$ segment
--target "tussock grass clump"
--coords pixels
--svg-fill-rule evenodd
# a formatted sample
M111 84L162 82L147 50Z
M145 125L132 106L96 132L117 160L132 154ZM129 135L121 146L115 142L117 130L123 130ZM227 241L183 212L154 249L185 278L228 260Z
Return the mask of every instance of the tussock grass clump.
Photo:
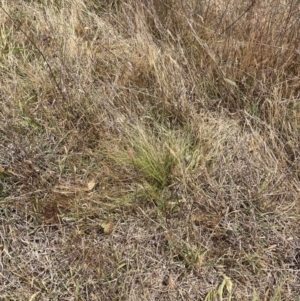
M202 117L191 127L187 126L177 130L161 125L146 117L144 123L140 122L136 125L124 125L122 136L115 141L115 147L106 150L102 153L113 161L117 169L123 167L124 173L139 183L146 194L147 198L152 197L163 202L168 200L162 200L164 192L172 187L180 185L183 189L187 189L188 182L192 180L199 170L199 169L212 170L218 158L217 153L222 150L225 144L229 142L228 131L231 127L232 134L236 134L237 128L236 123L222 118L218 119L208 116Z
M0 299L7 300L252 300L297 301L299 294L300 142L299 71L299 4L297 0L247 1L181 1L177 0L119 1L68 0L64 1L16 1L12 3L3 0L0 5L0 241L1 262Z

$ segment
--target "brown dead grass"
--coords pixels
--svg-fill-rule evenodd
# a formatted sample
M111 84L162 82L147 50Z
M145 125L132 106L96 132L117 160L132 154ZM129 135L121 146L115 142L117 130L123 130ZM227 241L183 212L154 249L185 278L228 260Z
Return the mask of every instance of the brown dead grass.
M0 300L7 300L236 300L282 301L300 300L300 231L300 195L299 16L299 1L241 1L107 1L78 0L74 1L2 1L0 12L0 85Z

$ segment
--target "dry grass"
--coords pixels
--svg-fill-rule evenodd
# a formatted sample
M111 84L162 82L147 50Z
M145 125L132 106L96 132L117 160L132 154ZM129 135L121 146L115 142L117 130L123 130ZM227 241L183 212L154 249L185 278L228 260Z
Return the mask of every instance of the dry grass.
M300 300L300 100L299 1L247 1L183 1L179 0L121 1L68 0L62 1L3 1L0 10L0 100L0 300L204 300L209 301L236 300L283 301Z

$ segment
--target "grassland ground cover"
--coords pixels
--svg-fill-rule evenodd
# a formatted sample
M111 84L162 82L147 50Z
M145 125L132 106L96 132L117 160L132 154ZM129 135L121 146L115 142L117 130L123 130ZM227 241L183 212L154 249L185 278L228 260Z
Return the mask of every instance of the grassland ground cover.
M123 0L62 0L10 1L0 0L0 300L123 300L284 301L300 300L300 52L300 2L295 0L246 1L230 0Z

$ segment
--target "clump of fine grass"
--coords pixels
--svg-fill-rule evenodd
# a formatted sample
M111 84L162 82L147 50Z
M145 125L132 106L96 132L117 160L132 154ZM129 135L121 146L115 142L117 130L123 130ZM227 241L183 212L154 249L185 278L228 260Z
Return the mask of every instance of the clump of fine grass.
M140 124L136 126L130 126L124 131L122 140L117 145L115 151L110 153L111 158L115 161L118 166L124 166L124 171L128 171L146 189L145 193L151 191L150 195L155 195L159 198L163 190L173 185L177 181L176 177L182 178L187 171L196 167L199 161L201 155L195 147L193 150L191 138L189 136L183 137L182 133L156 125L153 127L146 127Z
M226 136L229 128L233 130L232 135L236 131L234 123L224 122L221 126L211 118L206 117L205 121L199 119L198 123L191 127L187 127L176 130L164 126L152 121L148 120L148 124L138 123L135 125L125 125L122 130L120 138L115 141L115 147L104 152L116 165L118 168L123 166L124 172L129 174L133 180L141 184L145 192L157 199L161 199L164 191L180 182L184 188L200 168L204 169L213 170L215 161L217 160L216 152L221 151L228 139Z
M149 181L158 188L163 188L172 184L172 171L178 164L184 160L184 152L189 145L181 143L170 133L163 132L163 128L159 130L161 131L157 133L146 132L141 129L131 130L130 133L132 140L132 144L130 149L128 149L128 154L134 166L141 170L142 172ZM176 145L177 149L175 150L171 149Z

